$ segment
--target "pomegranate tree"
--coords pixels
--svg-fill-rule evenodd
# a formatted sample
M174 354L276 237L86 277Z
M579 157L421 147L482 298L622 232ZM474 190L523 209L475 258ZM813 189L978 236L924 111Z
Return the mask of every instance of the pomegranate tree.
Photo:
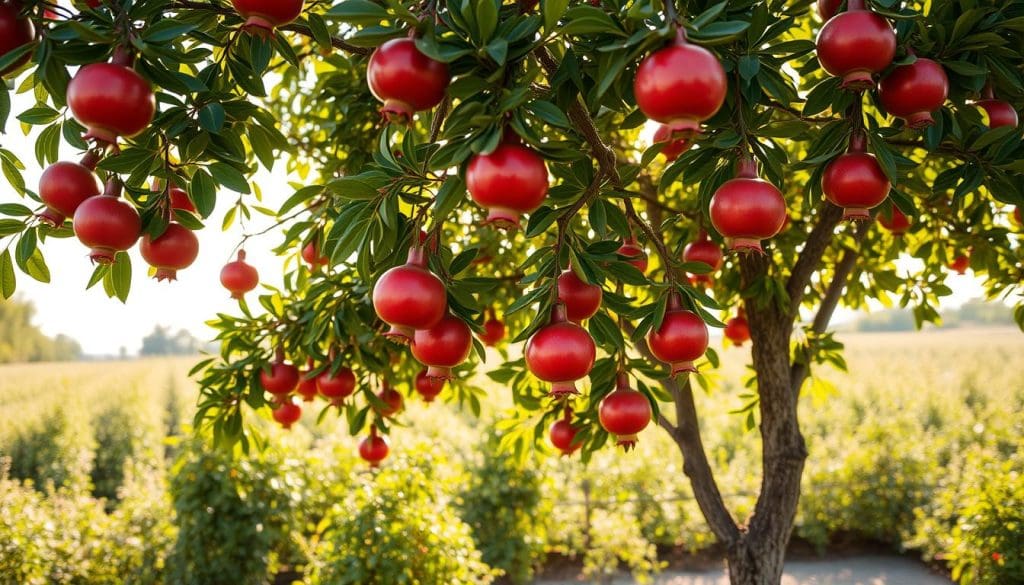
M173 282L177 277L177 271L185 269L192 265L199 253L199 241L193 232L179 224L170 222L161 236L154 238L147 234L143 237L140 246L141 255L146 262L156 269L154 276L158 281L168 280Z
M653 415L651 405L647 397L643 394L629 387L629 376L621 371L617 376L615 389L601 400L598 411L600 424L604 430L615 436L616 444L623 447L624 451L630 451L635 445L638 440L637 435L647 427Z
M866 152L866 139L862 131L855 131L851 137L848 151L830 162L823 173L821 181L822 190L830 202L844 209L843 219L852 220L869 220L871 216L869 210L881 204L888 196L891 183L874 156Z
M231 297L235 299L242 299L245 294L255 289L259 283L259 278L257 270L249 264L245 262L246 254L245 250L239 250L236 260L228 263L222 269L220 273L220 280L222 285L231 293Z
M565 304L556 303L552 309L549 323L531 336L525 347L525 359L527 367L536 377L545 382L551 383L550 394L555 397L578 394L575 382L587 376L593 367L596 357L596 347L589 333L577 324L568 321Z
M427 270L425 249L413 246L409 251L406 264L392 268L381 276L374 286L372 295L373 305L377 315L380 319L392 327L384 336L398 343L411 343L416 330L427 329L437 324L447 314L447 299L445 286L437 276Z
M466 173L467 188L474 201L489 212L483 224L492 224L503 229L519 229L521 214L532 212L544 202L548 189L548 171L543 158L533 150L523 145L508 141L498 146L492 153L475 155L470 161Z
M90 258L93 262L101 264L111 264L115 261L116 253L128 250L139 240L141 229L141 218L134 206L120 198L122 187L119 179L110 179L102 195L92 197L82 202L75 211L73 221L74 231L80 242L90 249Z
M706 323L695 313L682 308L679 294L673 290L668 297L665 313L659 328L652 330L647 339L648 345L653 355L663 362L670 364L672 376L686 372L697 372L693 362L703 356L708 347L709 337Z
M829 19L820 30L816 41L818 59L822 67L831 75L842 78L841 87L853 91L861 91L875 87L874 76L884 70L892 63L896 49L896 36L889 22L883 17L865 8L863 0L847 0L847 10Z
M383 102L381 113L389 120L402 123L409 123L416 112L434 108L444 99L451 77L447 65L423 54L417 47L414 38L401 38L388 41L375 50L367 67L367 78L370 90L377 99Z
M758 169L756 161L748 157L740 160L736 178L727 181L717 189L710 203L709 214L712 224L719 233L726 237L731 250L746 250L763 253L761 241L775 236L782 229L787 217L786 204L781 192L772 184L758 177Z

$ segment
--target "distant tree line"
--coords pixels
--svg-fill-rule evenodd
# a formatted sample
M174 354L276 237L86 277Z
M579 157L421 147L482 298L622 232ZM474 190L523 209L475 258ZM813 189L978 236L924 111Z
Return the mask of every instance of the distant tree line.
M1001 303L989 302L982 299L974 299L966 303L959 308L942 312L942 323L938 327L947 328L969 326L1014 326L1013 309ZM854 330L865 332L890 331L911 331L915 329L915 320L910 310L887 310L868 315L856 321L853 325Z
M52 361L68 361L80 358L82 354L81 347L77 341L65 335L61 335L51 338L44 334L31 322L36 310L31 303L18 300L0 300L0 363Z
M192 355L197 354L202 348L201 342L184 329L179 329L176 333L172 333L171 328L166 326L156 325L151 333L143 338L140 356Z

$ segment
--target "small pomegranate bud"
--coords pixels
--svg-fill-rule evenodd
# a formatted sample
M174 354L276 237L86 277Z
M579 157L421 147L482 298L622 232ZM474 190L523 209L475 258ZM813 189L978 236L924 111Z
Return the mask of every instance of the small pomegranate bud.
M899 237L904 235L909 229L911 225L911 221L909 217L904 214L898 207L892 205L891 215L887 215L883 213L878 214L877 219L882 226L893 234L893 236Z
M380 409L379 414L385 417L391 417L399 413L403 409L404 403L403 396L397 390L393 389L387 381L385 381L381 391L377 396L385 405Z
M468 325L461 319L449 314L431 328L418 330L415 333L412 352L415 358L428 367L427 374L429 378L445 381L454 379L452 368L458 366L467 359L472 348L472 333Z
M159 281L167 280L172 281L176 280L177 271L189 268L199 255L199 241L192 231L172 221L167 227L162 235L155 239L146 234L142 239L140 246L140 252L146 262L157 269L154 277Z
M709 211L711 221L717 231L730 240L730 250L749 251L762 253L761 240L771 238L780 232L787 216L785 200L780 192L774 185L758 177L756 161L750 157L739 160L737 178L727 181L718 188L711 201Z
M371 435L360 442L359 449L360 457L369 463L372 468L378 468L381 463L389 455L389 443L386 437L379 436L375 427L371 427Z
M578 430L571 424L573 412L571 408L566 407L563 418L556 421L550 426L549 433L550 440L553 446L561 452L563 456L569 456L583 445L579 443L574 443Z
M376 98L384 103L381 114L390 121L398 123L410 123L415 112L434 108L443 100L451 78L448 66L421 53L412 38L400 38L387 41L373 52L367 68L367 77L370 90Z
M235 299L239 299L243 298L244 294L253 290L258 286L259 280L258 273L255 268L245 262L246 254L244 250L239 250L236 260L225 265L222 269L220 275L220 280L225 289L231 292L231 297Z
M278 349L278 355L268 371L261 369L259 375L260 381L264 390L278 397L286 396L295 390L299 382L299 370L293 365L285 362L283 354Z
M445 381L439 378L428 376L428 371L425 369L419 372L415 379L414 388L421 396L425 402L429 403L433 402L443 389Z
M574 382L589 375L596 358L596 348L593 340L587 331L574 323L567 321L565 305L557 302L552 310L550 324L536 331L528 340L525 351L525 359L528 369L541 380L552 384L550 394L555 397L578 393Z
M469 194L477 204L488 210L488 215L483 224L492 224L501 229L512 230L520 228L520 214L533 212L543 203L547 195L549 183L547 168L543 158L531 148L512 142L506 141L489 154L477 154L471 159L466 172L466 181Z
M837 15L824 24L817 37L817 54L822 67L831 75L842 78L841 87L852 91L861 91L875 87L873 75L885 69L892 63L896 48L896 36L890 24L884 17L865 9L863 0L848 0L848 11Z
M48 208L38 215L41 221L53 227L61 227L67 217L73 217L79 206L85 201L100 194L103 190L103 184L93 171L95 164L93 160L93 167L73 162L57 162L47 168L40 177L39 188L40 199ZM90 153L82 163L90 162L92 158Z
M272 36L275 28L291 23L299 17L303 9L303 0L232 0L232 4L240 16L247 19L242 28L250 33L267 38Z
M616 389L602 399L599 408L599 422L605 430L616 437L616 442L627 452L633 448L638 440L637 435L648 426L653 414L650 403L646 396L629 387L628 376L624 373L620 372L617 377Z
M274 420L280 424L285 429L290 429L292 425L300 420L302 412L301 408L290 399L287 399L278 403L272 412Z
M845 209L843 218L847 220L869 220L871 216L868 210L879 205L888 197L890 182L874 156L865 152L866 139L862 131L856 131L851 138L848 152L830 162L823 173L821 181L822 190L830 202Z
M654 134L653 139L653 143L667 143L662 149L660 154L664 156L667 162L675 161L678 157L690 149L693 143L684 138L672 138L672 129L668 125L660 124Z
M390 269L380 277L374 287L372 297L374 308L379 318L392 327L385 335L391 340L400 343L411 343L415 330L428 329L437 324L447 313L447 293L444 285L438 277L427 270L424 248L414 247L409 250L407 263Z
M624 242L617 252L617 254L640 271L646 274L648 267L648 258L645 250L640 246L635 238L629 237Z
M739 312L735 317L728 320L724 331L724 336L733 343L736 347L742 347L745 342L749 341L751 337L748 322L741 308Z
M956 272L960 275L964 275L970 266L970 255L961 253L957 255L949 265L950 269Z
M666 312L658 329L648 334L648 345L655 357L662 361L671 365L671 376L686 372L697 372L693 362L705 354L708 344L709 336L706 323L695 313L681 308L678 292L672 291L669 296Z
M481 342L490 347L496 346L505 336L505 324L495 316L493 309L488 310L489 317L484 324L484 332L478 336Z
M904 118L908 127L915 129L921 129L935 124L931 113L942 107L948 95L949 85L948 79L942 66L934 61L924 58L918 58L915 62L894 68L891 73L882 80L879 87L879 98L886 111L894 116Z
M309 357L305 371L301 372L299 384L295 392L302 397L304 402L312 402L316 397L318 392L317 385L317 377L311 373L315 369L313 359Z
M135 207L120 198L121 185L118 179L111 179L102 195L89 198L80 204L74 214L73 225L76 236L83 244L91 249L90 257L93 262L104 264L113 264L117 252L126 251L138 241L141 230L141 219Z
M702 284L710 287L714 281L712 273L720 269L724 262L723 252L719 246L708 238L707 233L701 230L697 240L688 244L683 250L683 261L689 263L702 263L709 267L710 272L706 274L693 274L691 280L694 284Z
M584 320L593 317L599 310L602 302L603 294L601 287L594 284L589 284L583 281L571 270L566 270L559 277L557 283L557 290L558 298L565 306L568 319L578 324Z
M343 404L345 398L353 394L355 390L357 382L356 378L352 370L346 367L342 367L333 375L329 369L321 373L316 379L316 387L319 393L330 401L332 405L339 406Z

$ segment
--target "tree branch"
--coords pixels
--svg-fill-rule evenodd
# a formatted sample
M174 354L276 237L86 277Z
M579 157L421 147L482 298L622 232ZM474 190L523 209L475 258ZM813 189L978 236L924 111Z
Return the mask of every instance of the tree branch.
M842 209L826 201L818 212L819 218L807 239L792 270L786 286L786 290L790 300L790 319L796 318L812 274L817 271L824 253L833 237L834 229L841 219L843 214Z

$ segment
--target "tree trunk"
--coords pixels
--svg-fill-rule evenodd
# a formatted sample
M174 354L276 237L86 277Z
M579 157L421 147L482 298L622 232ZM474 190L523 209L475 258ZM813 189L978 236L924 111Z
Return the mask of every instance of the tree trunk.
M782 577L786 545L778 543L750 543L745 538L729 549L727 554L729 578L731 585L779 585Z

